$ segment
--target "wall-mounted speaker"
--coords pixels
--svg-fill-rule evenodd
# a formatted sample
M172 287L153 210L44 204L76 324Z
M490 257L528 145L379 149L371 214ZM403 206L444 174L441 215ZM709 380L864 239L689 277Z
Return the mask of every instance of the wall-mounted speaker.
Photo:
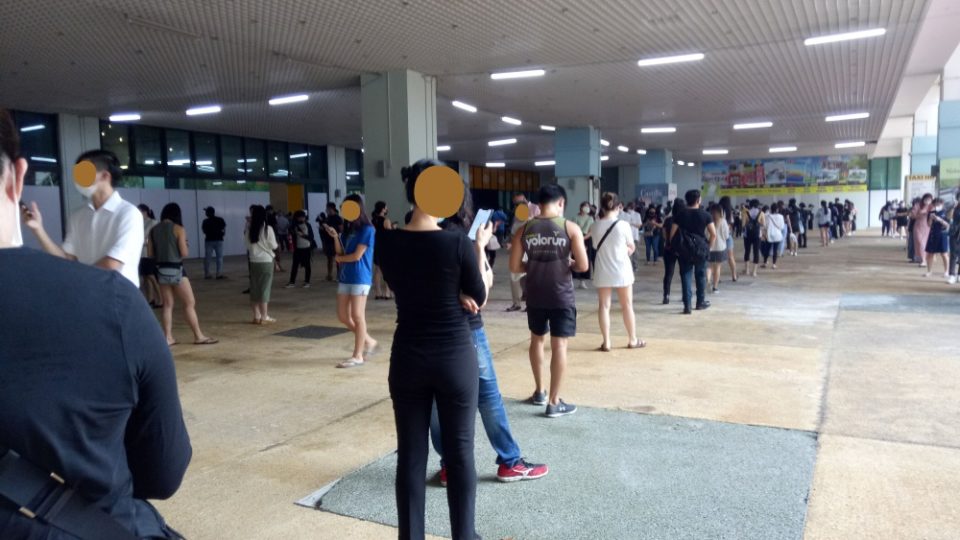
M378 160L376 166L377 176L381 178L386 178L387 174L387 165L385 160Z

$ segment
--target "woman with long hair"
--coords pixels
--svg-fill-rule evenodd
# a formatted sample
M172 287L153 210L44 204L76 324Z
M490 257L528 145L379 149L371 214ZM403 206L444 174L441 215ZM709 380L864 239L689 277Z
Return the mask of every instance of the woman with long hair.
M271 324L277 321L268 315L268 307L275 268L274 261L278 247L276 235L272 227L267 224L267 211L262 205L252 205L250 209L249 223L245 237L248 253L250 281L250 301L253 313L253 324Z
M398 444L396 484L399 536L403 539L424 537L425 478L428 453L427 439L432 403L436 401L442 434L444 464L448 472L448 500L452 539L473 540L475 536L476 471L474 457L474 434L478 400L478 359L466 313L477 313L486 300L487 292L478 262L483 255L461 231L445 231L439 226L437 217L429 214L416 202L415 187L423 172L431 167L445 165L434 160L422 160L402 170L407 199L414 207L410 222L405 228L383 232L380 243L382 268L385 278L396 295L397 321L390 361L389 386L394 408Z
M684 198L678 197L673 202L672 206L668 205L669 214L664 221L662 229L663 244L664 248L663 253L664 268L663 289L663 299L662 303L665 305L669 304L669 300L673 279L678 262L678 258L672 249L672 226L677 216L684 211L686 207L686 203Z
M739 216L735 212L729 196L722 196L719 202L719 206L723 214L724 219L727 223L728 233L726 240L726 245L727 261L731 274L733 283L738 281L736 258L734 250L735 246L734 236L733 232L735 228L735 221L739 221Z
M367 299L373 280L373 261L375 237L375 230L366 213L362 196L358 194L352 194L345 197L344 202L352 201L359 206L359 213L353 221L345 218L345 236L342 240L332 227L325 226L326 232L334 238L336 255L335 261L339 264L337 303L338 318L355 336L354 351L349 359L338 364L337 368L350 368L364 365L364 354L370 354L376 349L377 343L368 333L365 312Z
M709 210L716 229L716 237L713 244L710 247L707 274L707 280L712 286L712 293L719 293L720 272L723 263L729 261L728 251L729 247L728 240L731 240L730 227L723 208L721 204L711 204Z
M762 231L765 227L765 217L759 206L759 200L753 199L744 207L741 218L743 224L744 260L747 275L757 276L757 269L759 265L759 256L761 243ZM751 273L751 254L752 260L753 268Z
M938 254L943 263L944 273L944 278L949 278L948 255L950 248L949 229L951 225L944 210L944 201L939 197L932 201L931 208L928 214L928 222L930 229L925 247L927 271L924 276L929 277L933 269L934 260Z
M913 230L914 252L914 258L919 260L921 268L927 268L927 262L925 256L925 251L930 232L930 220L928 217L932 209L933 194L928 193L923 195L918 205L915 205L912 215L914 222Z
M387 284L385 283L379 262L379 257L378 253L375 249L373 254L374 274L374 280L375 300L392 300L393 296ZM387 218L388 212L387 204L383 201L376 201L371 221L376 233L378 234L385 230L391 230L393 227L391 221Z
M599 324L603 341L598 350L604 352L611 351L610 324L610 313L613 291L616 290L628 339L627 348L642 348L647 344L636 336L635 313L633 303L633 284L635 280L630 258L636 249L631 228L627 222L620 219L619 200L616 194L608 192L601 195L600 208L600 219L595 222L590 231L591 236L597 240L594 283L597 290L599 307L598 314ZM647 246L652 244L654 238L650 237ZM655 219L655 215L647 219Z
M162 311L162 326L169 346L178 344L172 333L172 321L175 298L179 298L183 306L184 316L194 335L194 344L199 345L216 344L218 340L205 336L200 327L195 308L196 301L189 280L183 267L183 259L190 255L180 207L175 203L168 203L162 210L159 223L150 231L147 249L148 255L156 261L158 281L163 302Z

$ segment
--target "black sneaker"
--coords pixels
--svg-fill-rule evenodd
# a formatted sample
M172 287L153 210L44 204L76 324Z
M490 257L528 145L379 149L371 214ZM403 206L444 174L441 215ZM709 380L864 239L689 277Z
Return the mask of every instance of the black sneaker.
M695 309L698 310L704 310L708 309L711 305L712 304L708 301L703 302L705 303L699 304L697 305Z
M553 405L547 404L545 414L548 418L554 418L575 413L577 410L577 406L572 404L566 404L563 400L559 400L557 405Z
M546 391L538 392L535 391L526 401L526 403L538 406L542 406L547 404L547 395Z
M682 313L685 315L689 315L693 313L692 312L689 306L685 306Z
M664 295L662 303L663 305L667 305L670 303L669 296Z

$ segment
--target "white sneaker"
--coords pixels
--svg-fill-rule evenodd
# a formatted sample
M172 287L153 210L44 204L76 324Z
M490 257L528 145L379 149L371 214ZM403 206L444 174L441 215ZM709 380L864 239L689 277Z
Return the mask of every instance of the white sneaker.
M930 278L929 277L931 276L931 272L926 272L925 274L924 272L924 277Z
M950 275L947 281L948 284L952 285L957 283L957 276L953 275Z

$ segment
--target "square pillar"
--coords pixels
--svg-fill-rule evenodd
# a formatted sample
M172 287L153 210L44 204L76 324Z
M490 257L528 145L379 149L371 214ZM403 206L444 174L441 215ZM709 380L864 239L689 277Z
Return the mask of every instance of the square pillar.
M596 128L588 126L575 128L558 128L554 135L555 174L557 181L567 192L565 214L567 218L572 218L578 213L579 205L584 201L597 203L601 170L601 156L600 133Z

